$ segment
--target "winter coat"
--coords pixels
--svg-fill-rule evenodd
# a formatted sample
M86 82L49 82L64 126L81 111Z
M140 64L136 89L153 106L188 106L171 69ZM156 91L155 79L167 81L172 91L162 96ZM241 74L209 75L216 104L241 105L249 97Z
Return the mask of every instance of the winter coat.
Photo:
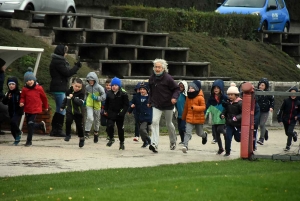
M135 105L134 109L129 106L131 108L127 111L130 113L135 109L135 115L137 116L137 120L141 123L144 122L148 122L148 124L151 124L152 122L152 108L147 106L148 102L148 100L149 96L143 96L139 93L137 93L133 98L131 102L131 103Z
M221 119L220 116L224 109L223 104L224 103L226 103L228 99L227 95L225 95L224 90L224 84L223 80L219 80L219 79L213 82L211 89L211 94L207 102L206 107L207 109L205 114L206 118L209 114L211 114L212 120L212 125L226 124L225 123L225 119ZM215 86L217 86L220 88L220 92L219 101L216 100L214 91L213 91Z
M272 95L257 95L256 98L256 100L260 108L260 111L263 112L269 112L270 108L274 109L274 96ZM269 91L269 81L265 78L264 78L259 81L258 86L258 88L261 83L264 83L266 87L264 91Z
M75 65L73 68L70 68L69 64L66 60L64 56L59 55L55 54L52 54L52 58L49 69L50 71L51 78L50 87L50 92L63 92L65 93L68 89L68 81L71 76L75 74L76 74L79 69L79 67Z
M106 94L104 88L99 84L99 80L98 77L95 72L89 72L86 78L87 81L93 80L95 81L94 85L86 85L86 95L85 93L86 99L86 106L92 107L95 110L100 110L101 108L101 101L104 101L106 98ZM93 93L96 97L97 95L97 100L93 100L92 97Z
M300 120L300 101L296 98L297 99L293 99L290 97L286 99L285 98L277 114L277 118L278 122L282 122L286 124L296 124L297 121ZM297 93L298 91L299 90L295 87L292 87L294 88L289 89L289 93L291 90L295 90ZM298 119L296 120L295 121L295 117L296 115Z
M180 92L179 86L178 85L174 80L171 75L165 72L160 76L157 76L154 74L150 76L149 81L149 98L148 103L152 106L157 108L161 110L173 110L174 106L171 101L171 99L178 99Z
M23 114L23 107L20 107L19 105L20 103L21 93L19 89L18 79L15 77L10 77L7 81L7 86L9 89L8 83L12 81L13 81L17 84L14 86L16 86L14 90L9 90L6 94L2 101L4 103L2 104L8 105L9 116L12 118L15 115L22 116Z
M61 106L61 109L66 109L66 112L75 115L82 115L82 108L84 101L84 94L82 90L80 90L76 92L74 92L73 87L69 87L71 88L66 92L66 97L65 97ZM69 99L68 96L71 94L73 94L72 98Z
M42 108L48 109L48 100L42 86L41 86L35 82L35 83L32 87L24 86L22 89L20 103L23 103L24 105L24 112L26 113L33 114L37 114L42 112Z
M182 92L180 92L179 98L178 98L176 103L175 106L176 110L175 114L176 118L180 118L180 119L182 118L182 114L183 112L186 99L187 95L188 87L188 85L186 81L181 81L178 83L178 87L180 83L182 83L184 87L184 91Z
M226 120L226 125L237 127L241 128L242 110L242 99L238 97L234 102L231 102L229 101L223 104L224 110L221 115L224 115ZM233 121L234 116L237 120L238 121Z
M111 90L106 93L107 97L106 97L104 109L107 114L107 118L114 120L124 118L129 106L129 101L128 96L126 92L123 88L119 88L121 89L116 93L115 93Z
M182 116L182 120L184 120L188 123L193 124L204 124L205 122L205 117L204 113L206 109L205 101L203 92L201 89L198 94L195 98L191 98L193 99L187 97L184 108Z

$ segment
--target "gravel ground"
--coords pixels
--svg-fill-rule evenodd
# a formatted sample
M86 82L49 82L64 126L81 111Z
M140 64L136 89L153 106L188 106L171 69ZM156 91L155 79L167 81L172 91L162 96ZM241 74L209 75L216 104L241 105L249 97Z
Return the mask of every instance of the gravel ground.
M169 140L168 136L161 136L157 154L152 153L148 148L141 148L142 142L134 142L132 138L126 138L124 151L119 150L119 143L118 139L111 147L106 147L107 142L105 138L100 138L98 143L93 143L93 139L87 139L83 148L78 148L78 138L74 135L69 142L65 142L62 138L56 138L43 135L33 135L33 145L30 147L24 147L26 136L24 133L19 146L12 146L13 140L11 134L7 133L0 136L0 154L1 158L0 167L0 177L24 175L45 174L73 171L96 170L100 169L115 168L141 167L156 166L166 164L173 164L195 162L229 160L240 158L240 144L233 140L231 154L228 158L221 155L216 155L218 148L217 144L211 144L212 136L208 135L208 142L205 146L201 144L201 138L194 134L192 139L189 144L189 149L187 155L181 152L182 145L177 145L176 150L172 151L169 148ZM299 142L293 143L290 152L283 152L286 144L286 137L283 130L278 128L273 128L269 130L269 139L263 146L258 144L258 149L254 155L294 155L298 154L299 146Z

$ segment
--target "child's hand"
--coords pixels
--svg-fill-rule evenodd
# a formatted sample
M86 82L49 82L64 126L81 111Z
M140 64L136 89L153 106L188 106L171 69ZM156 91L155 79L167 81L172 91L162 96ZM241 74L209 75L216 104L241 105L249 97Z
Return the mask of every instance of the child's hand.
M132 103L131 108L134 108L136 106L133 104Z
M13 96L12 95L10 92L8 95L8 99L9 99Z
M237 118L235 116L231 119L234 121L237 121Z
M63 111L62 107L61 109L60 107L60 111Z
M297 120L297 116L295 116L295 120Z
M24 103L20 103L19 106L22 107L24 106Z
M93 93L92 96L93 101L94 100L98 100L98 96L95 96Z
M284 123L281 122L277 122L281 125Z
M223 115L221 115L221 118L224 119L226 117Z
M44 110L44 111L48 111L48 108L47 108L45 109Z
M73 94L69 94L69 97L72 98L73 96Z

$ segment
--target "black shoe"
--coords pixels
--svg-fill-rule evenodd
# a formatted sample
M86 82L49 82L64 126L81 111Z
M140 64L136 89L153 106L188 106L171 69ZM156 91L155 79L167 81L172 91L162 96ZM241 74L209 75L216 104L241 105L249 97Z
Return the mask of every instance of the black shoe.
M79 146L80 148L84 146L85 139L84 141L84 139L80 139L79 144Z
M85 131L85 137L84 135L85 139L89 139L89 131Z
M293 139L294 142L298 141L297 140L297 132L295 131L292 133L294 134Z
M269 136L268 135L268 130L266 128L265 133L264 139L267 141Z
M285 151L289 151L290 150L290 146L285 146L287 147L283 150Z
M69 141L71 139L71 135L66 135L65 139L63 140L65 141Z
M206 137L202 138L202 143L204 146L207 142L207 133L205 130L204 133L206 136Z
M120 145L119 150L125 150L124 142L121 142Z
M176 143L171 143L170 146L170 150L175 150L176 148Z
M224 157L226 157L230 156L230 152L226 152L224 155Z
M30 141L31 142L27 141L26 140L25 147L29 147L32 146L32 142Z
M113 138L111 139L109 139L109 141L106 145L106 146L111 147L112 145L115 141L115 139Z
M98 135L94 135L94 143L97 143L98 141Z
M257 141L258 144L263 145L263 143L264 145L263 140L262 141L261 139Z
M46 132L46 125L44 121L41 121L40 124L40 128L45 135Z
M217 155L219 155L223 153L224 151L224 149L219 149L217 153Z
M150 150L155 153L157 153L159 152L155 149L157 149L155 145L150 145L149 147L149 151Z
M141 148L145 148L149 145L148 142L149 141L144 141L143 146L142 144Z

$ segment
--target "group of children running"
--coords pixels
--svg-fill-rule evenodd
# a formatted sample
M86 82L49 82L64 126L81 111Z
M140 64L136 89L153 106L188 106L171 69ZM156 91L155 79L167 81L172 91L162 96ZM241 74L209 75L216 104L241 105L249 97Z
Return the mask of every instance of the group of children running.
M119 141L119 150L125 150L124 124L125 114L135 113L135 125L136 125L134 141L138 141L140 136L143 142L142 148L145 148L152 143L149 135L150 127L153 118L152 109L148 103L149 85L147 81L138 83L135 94L130 102L127 92L122 87L122 83L120 79L116 77L106 80L105 89L100 85L96 73L90 71L86 78L87 84L85 87L81 78L74 78L60 109L66 111L66 136L64 140L67 142L71 139L71 125L74 121L76 125L76 131L79 138L79 147L83 147L85 140L90 134L93 125L93 131L94 143L98 143L99 130L100 124L106 127L106 131L108 138L107 146L110 147L115 142L114 135L114 129L116 124ZM233 82L225 93L224 89L224 82L219 79L213 82L208 100L205 101L204 94L199 80L195 80L188 83L185 81L179 81L180 94L175 105L174 111L177 121L179 135L183 153L187 153L189 149L189 142L192 137L192 132L194 128L197 135L202 137L202 145L207 144L207 132L203 130L203 125L210 114L211 119L213 138L212 143L217 143L218 147L217 155L219 155L225 152L224 156L230 156L232 137L238 142L240 142L241 130L242 108L242 99L240 96L240 90ZM17 145L20 141L22 133L18 126L21 116L25 113L28 132L27 138L25 146L31 146L34 129L41 129L45 134L46 130L45 122L35 123L36 115L44 110L48 110L48 102L47 97L42 87L36 81L36 77L31 73L26 73L24 77L25 86L20 91L17 77L11 77L7 79L7 83L8 91L2 101L4 104L8 105L9 114L11 119L11 132L15 140L13 144ZM286 151L290 150L292 140L297 142L297 134L294 130L296 124L300 119L300 100L295 96L291 96L285 99L277 115L279 123L283 123L284 129L287 136ZM254 97L259 108L257 112L256 127L260 126L260 138L256 140L258 144L263 145L264 141L268 139L268 132L265 127L266 121L270 111L272 112L274 108L274 96L266 96L261 95ZM268 79L264 78L258 82L257 89L263 91L267 91L269 87ZM298 92L297 87L293 87L288 91L293 92ZM86 110L85 128L83 124L84 119L83 110ZM254 141L252 149L256 150L256 144ZM257 139L257 132L254 132L254 139ZM223 146L222 139L222 135L225 141L225 146Z

